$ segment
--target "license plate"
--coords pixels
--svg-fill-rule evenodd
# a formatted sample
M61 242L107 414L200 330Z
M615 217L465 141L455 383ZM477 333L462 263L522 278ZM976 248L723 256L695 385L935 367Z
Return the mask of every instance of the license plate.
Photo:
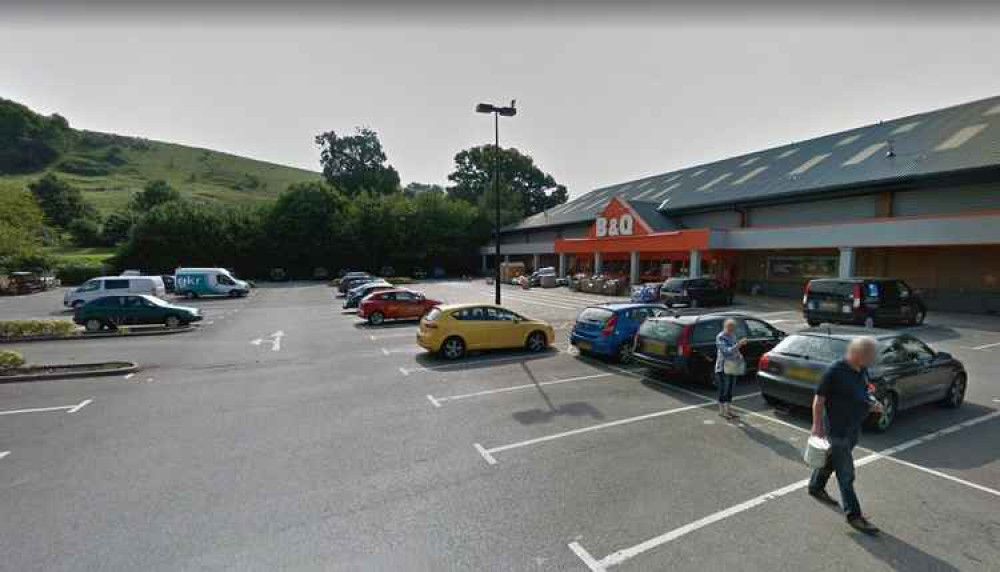
M578 349L585 351L590 351L592 348L592 344L589 342L579 342L576 344Z
M838 311L838 304L835 302L828 302L824 301L819 304L820 310L833 311Z
M645 353L657 354L666 355L666 343L661 341L649 340L642 340L640 343L640 350Z
M820 372L809 368L795 367L789 367L787 371L788 377L798 380L814 383L818 381L820 377Z

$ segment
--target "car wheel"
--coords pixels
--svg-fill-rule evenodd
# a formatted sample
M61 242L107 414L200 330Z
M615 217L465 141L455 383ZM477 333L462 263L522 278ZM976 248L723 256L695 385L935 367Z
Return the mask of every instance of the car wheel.
M369 323L373 325L379 325L383 323L385 318L383 312L373 312L368 318Z
M232 298L236 298L240 296L240 292L236 290L231 290L228 292L228 296Z
M892 426L898 411L898 402L896 396L891 393L887 393L880 401L882 405L883 409L882 413L871 423L871 428L876 432L881 433L885 432Z
M527 337L526 344L527 349L532 352L539 352L545 349L548 344L547 338L544 332L538 331L533 332Z
M947 395L941 404L949 408L959 408L963 403L967 385L967 381L965 375L957 375L949 388Z
M815 327L820 325L821 323L820 321L814 320L807 320L807 325L811 327Z
M871 329L875 327L875 322L874 317L870 316L869 316L864 319L863 326L867 329Z
M172 315L165 317L164 323L167 328L178 328L181 324L179 317Z
M99 332L103 327L103 321L93 318L86 320L85 325L85 329L89 332Z
M626 342L619 345L618 352L616 358L619 363L624 364L630 364L633 360L632 345L630 342Z
M912 325L922 325L926 317L926 310L921 308L914 314L912 321Z
M465 352L465 343L460 337L454 336L448 338L442 343L440 351L443 357L450 360L455 360L461 358Z

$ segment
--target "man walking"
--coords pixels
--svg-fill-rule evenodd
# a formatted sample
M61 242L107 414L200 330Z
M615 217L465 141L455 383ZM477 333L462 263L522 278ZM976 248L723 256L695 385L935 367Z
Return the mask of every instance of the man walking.
M875 361L876 344L874 339L869 337L856 337L848 345L845 357L833 363L825 372L816 390L812 408L813 417L812 434L819 437L828 437L831 447L825 466L814 471L810 480L808 492L813 497L827 504L836 505L836 501L826 492L825 487L832 473L836 473L843 507L849 525L859 531L869 534L877 534L880 530L865 518L854 489L855 470L852 452L858 441L863 423L871 411L880 411L881 407L869 396L867 368Z

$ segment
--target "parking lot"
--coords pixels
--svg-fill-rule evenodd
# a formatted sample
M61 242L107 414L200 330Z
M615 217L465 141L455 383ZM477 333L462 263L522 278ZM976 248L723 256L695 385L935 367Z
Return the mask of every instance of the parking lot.
M649 376L642 369L579 356L565 341L580 308L609 298L559 289L527 291L504 285L505 306L552 323L558 342L544 353L502 352L474 354L454 363L427 354L414 343L416 322L370 326L342 310L334 289L318 283L288 283L261 287L246 299L193 300L207 315L194 332L176 336L14 344L31 362L62 363L108 359L137 361L144 369L126 377L0 384L0 544L3 570L176 570L180 569L299 570L996 570L1000 548L1000 317L934 314L909 332L964 361L970 380L966 404L956 411L930 406L904 412L886 435L865 434L856 455L860 501L883 533L875 538L854 534L838 513L808 498L801 452L811 422L806 411L774 411L748 381L735 391L740 420L730 423L717 416L711 389ZM807 327L793 301L739 298L733 308L758 316L789 333ZM0 319L63 317L60 291L0 300ZM439 281L413 287L446 302L492 302L492 287L481 281Z

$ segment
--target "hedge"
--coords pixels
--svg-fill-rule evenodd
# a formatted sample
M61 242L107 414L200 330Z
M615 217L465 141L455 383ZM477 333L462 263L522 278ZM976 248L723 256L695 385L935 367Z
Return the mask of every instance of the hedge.
M21 338L36 336L69 336L77 333L77 327L73 322L66 320L9 320L0 322L0 340L15 340Z
M108 274L108 269L102 264L73 262L61 265L56 268L55 273L63 285L79 285L94 277L103 276Z
M22 355L16 351L4 350L0 350L0 370L16 368L24 364L24 359Z

